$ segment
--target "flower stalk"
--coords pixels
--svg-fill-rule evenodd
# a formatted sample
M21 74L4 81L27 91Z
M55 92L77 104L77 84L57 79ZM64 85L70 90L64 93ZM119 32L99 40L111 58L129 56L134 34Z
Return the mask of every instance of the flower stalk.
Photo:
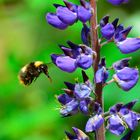
M129 62L131 58L125 58L115 62L108 69L106 66L106 61L105 57L100 58L100 51L103 45L113 42L120 51L124 54L132 53L140 49L140 38L128 38L127 36L133 27L129 25L126 29L122 24L119 24L119 18L115 18L111 23L108 15L104 16L100 21L100 24L97 23L97 0L89 0L89 3L85 0L79 0L81 5L77 5L66 0L64 0L65 6L57 4L53 4L56 8L56 13L47 13L46 18L49 24L58 29L64 30L78 21L78 20L82 22L83 26L81 33L81 39L84 44L76 44L70 41L67 41L68 48L63 45L59 45L64 54L52 54L51 58L54 64L63 71L70 73L74 72L76 69L81 68L82 72L83 82L76 81L75 84L67 82L63 82L67 88L64 88L64 93L57 96L57 98L62 107L60 109L60 114L64 117L72 116L80 112L84 115L89 116L89 118L85 126L85 132L90 133L95 132L94 136L96 140L105 140L105 129L107 129L112 133L118 136L124 133L127 128L129 128L134 131L140 119L140 114L132 111L131 109L138 100L134 100L126 104L119 103L111 107L108 112L104 112L103 87L111 83L115 82L119 88L125 91L128 91L134 87L138 81L139 77L139 72L137 68L133 68L129 67ZM66 131L67 139L73 140L78 139L89 140L89 137L81 130L77 128L73 127L74 135ZM90 81L85 71L92 66L94 73L94 86ZM119 5L128 2L128 0L106 0L114 5ZM113 75L110 79L109 74L110 69L114 71ZM98 27L100 28L101 38L99 38L98 31ZM132 133L127 133L123 139L128 137ZM95 94L94 98L90 96L92 92ZM90 27L85 23L89 21L90 23ZM25 73L25 78L29 75ZM105 128L106 121L107 123Z
M98 38L98 32L96 28L97 26L97 13L96 0L90 0L90 4L92 8L93 12L93 14L90 20L91 32L91 42L92 48L96 53L97 55L95 59L94 60L93 68L94 70L94 76L97 70L98 70L98 66L100 59L100 46ZM95 92L97 96L96 95L96 100L102 107L103 110L104 108L102 93L103 87L102 83L98 83L98 85L96 82L95 88ZM95 137L96 135L96 140L105 140L105 132L104 123L96 132Z

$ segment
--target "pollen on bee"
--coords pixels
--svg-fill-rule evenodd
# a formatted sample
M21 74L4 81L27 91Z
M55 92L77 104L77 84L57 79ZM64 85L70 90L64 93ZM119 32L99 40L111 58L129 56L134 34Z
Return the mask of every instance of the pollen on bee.
M20 84L23 84L24 86L24 82L21 78L19 74L18 77Z
M36 68L37 67L39 66L44 63L40 61L36 61L34 64Z
M27 68L27 65L25 65L21 70L21 72L25 72Z

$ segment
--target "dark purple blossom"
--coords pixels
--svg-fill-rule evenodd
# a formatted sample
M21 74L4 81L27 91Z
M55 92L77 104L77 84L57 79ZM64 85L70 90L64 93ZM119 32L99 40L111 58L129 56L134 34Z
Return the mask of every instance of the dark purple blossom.
M103 27L101 29L102 36L108 40L110 40L113 36L115 31L114 26L110 23L108 23Z
M72 128L74 132L74 135L66 131L65 132L67 136L68 139L71 140L89 140L88 136L82 131L80 129L73 127Z
M115 37L114 35L115 42L120 42L126 39L127 38L127 34L128 35L132 28L132 26L130 26L126 28L123 28L125 27L121 24L119 24L116 29L115 32Z
M77 67L79 67L83 69L88 69L93 63L93 55L94 53L91 48L88 47L84 45L77 45L69 41L67 42L70 47L71 48L67 48L61 45L60 46L64 53L63 55L59 55L53 54L51 56L53 63L62 70L67 72L71 72L75 71Z
M91 17L92 16L91 11L90 9L87 9L82 6L78 6L78 15L77 15L79 20L84 23L86 23Z
M76 62L76 60L68 56L62 55L60 55L52 54L51 57L54 64L62 70L67 72L71 72L75 71L77 67Z
M114 27L113 22L111 23L109 23L109 16L106 16L102 18L100 22L101 32L102 36L108 40L110 40L113 36L115 32L115 28L116 24ZM116 20L117 19L113 20L116 21Z
M59 102L63 105L65 105L73 100L74 99L67 94L62 94L57 97L57 98Z
M79 108L82 113L88 115L89 113L89 106L92 102L92 98L89 98L89 97L85 99L80 101L79 104Z
M65 117L68 116L70 116L76 114L78 112L78 108L79 104L77 100L75 99L72 100L66 104L64 105L63 106L60 110L60 114Z
M115 30L116 30L119 19L117 18L111 23L109 23L109 16L105 16L101 19L100 23L101 31L102 36L106 39L108 40L112 39L115 34Z
M46 17L46 18L48 22L48 23L57 28L62 29L66 29L68 25L64 23L58 18L56 14L50 13L48 13Z
M102 35L105 39L110 40L114 40L114 41L121 52L125 54L131 53L136 51L140 49L140 38L127 38L128 35L132 28L131 26L130 26L126 28L121 24L117 25L118 23L118 18L117 18L111 23L109 23L109 16L106 16L102 18L100 22L101 32Z
M92 87L91 86L89 87L90 86L83 83L82 84L78 83L79 84L75 84L75 86L74 93L77 99L83 99L89 97L90 94L92 90Z
M134 68L124 67L123 69L119 70L116 71L116 74L113 75L113 77L115 81L118 85L119 87L126 91L127 91L134 87L138 81L139 75L139 74L138 70Z
M95 75L95 82L98 83L105 83L108 78L109 73L108 72L106 69L106 65L105 58L102 58L100 64L99 63L98 69Z
M85 131L88 132L92 132L98 130L104 122L104 120L102 116L103 115L96 115L90 118L89 119L86 124L86 126Z
M79 6L65 0L64 1L64 2L66 6L63 6L58 4L54 4L54 5L56 8L56 13L48 13L46 17L46 19L50 25L51 25L59 29L64 29L68 27L68 26L73 24L79 20L84 23L88 21L89 19L90 21L91 16L92 16L90 4L84 0L79 1L81 2L81 7L79 4Z
M121 118L117 115L112 115L108 120L107 130L108 128L110 132L116 135L122 135L120 134L124 133L125 129L125 125L124 127L123 122Z
M122 4L127 3L130 1L128 0L107 0L108 2L114 5L118 5Z
M140 118L139 119L139 114L135 112L134 112L131 110L133 106L134 106L137 101L138 100L133 100L133 101L126 104L125 105L121 104L117 104L110 108L110 112L111 116L109 117L108 122L107 129L110 129L108 130L114 134L118 135L122 135L120 134L124 133L125 130L128 126L131 130L135 130L135 129L138 124L138 122Z
M131 110L133 106L134 106L137 101L138 100L133 100L133 101L128 103L120 108L119 112L122 117L123 115L123 119L131 130L135 130L135 129L138 124L139 116L140 115L132 111Z
M127 58L125 58L118 61L114 63L113 64L113 68L116 70L120 70L124 68L125 67L129 67L129 62L131 59L131 57Z
M77 19L77 13L70 10L66 7L59 6L57 9L56 14L60 20L64 23L68 25L70 25L74 24L74 23Z
M102 116L102 110L101 106L97 103L95 101L93 111L95 115L94 115L90 118L89 119L86 124L85 131L88 132L92 132L98 130L104 122L104 118Z
M83 27L81 31L81 39L85 45L89 46L90 45L89 41L90 43L90 28L85 24L83 24Z
M80 53L82 54L77 57L77 62L76 60L77 67L79 67L86 70L86 69L90 68L93 63L93 61L92 52L88 54Z
M84 83L79 83L73 84L66 82L65 81L65 85L68 87L65 89L63 89L65 93L58 96L57 98L60 103L61 103L62 107L60 111L60 114L65 117L68 116L70 116L76 114L79 110L84 114L86 115L89 114L89 108L93 101L93 100L90 96L90 95L92 91L92 86L89 80L88 79L88 78L84 71L82 71L83 76L84 80Z
M106 16L102 18L100 22L101 32L102 36L106 39L109 40L113 39L116 43L121 41L125 40L130 31L131 31L132 27L130 26L126 28L123 28L125 27L121 24L118 25L118 23L119 19L117 18L111 23L109 23L109 16Z
M65 117L68 116L70 116L76 114L78 112L78 108L79 104L77 100L74 98L73 97L73 90L75 86L75 85L68 82L65 82L65 84L67 87L67 89L64 89L64 91L65 93L58 96L57 97L58 101L61 103L62 107L60 110L60 114Z
M117 45L120 51L125 54L131 53L136 51L140 49L140 38L126 38L128 39L123 40L125 41L117 42Z

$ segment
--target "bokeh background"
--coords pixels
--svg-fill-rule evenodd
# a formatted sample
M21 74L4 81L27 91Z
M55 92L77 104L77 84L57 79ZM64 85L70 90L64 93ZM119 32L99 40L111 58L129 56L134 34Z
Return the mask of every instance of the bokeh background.
M65 138L64 130L71 131L71 127L74 126L83 129L88 118L85 117L81 114L66 118L62 118L59 113L59 105L54 97L62 92L61 88L64 88L64 81L74 82L74 79L77 78L82 81L80 68L75 73L70 74L60 71L56 66L50 66L49 72L53 80L52 84L43 74L31 85L27 87L20 85L17 76L21 67L30 62L38 60L46 62L50 62L50 53L61 53L58 44L66 44L67 39L77 43L81 43L80 34L82 24L79 22L70 27L64 31L58 30L47 24L45 17L46 13L50 11L54 13L55 9L51 4L56 3L62 4L61 0L0 0L0 140L61 140ZM134 37L140 36L140 0L131 0L129 4L116 7L106 2L106 0L98 0L98 20L100 20L104 15L109 14L112 20L116 17L120 17L120 23L123 23L126 27L130 25L134 26L129 36ZM134 99L140 99L140 81L131 91L125 92L120 89L114 83L104 88L105 110L107 111L109 107L115 103L120 102L126 103ZM103 47L101 52L102 56L105 56L107 60L107 66L111 66L112 63L122 58L132 56L131 66L140 68L140 51L127 55L122 55L115 45L110 44ZM140 135L140 127L137 127L132 136L132 140L137 140ZM107 140L118 140L121 138L110 134L107 130L106 135ZM93 78L92 68L86 71L92 81ZM136 111L140 112L140 102L138 102L134 108ZM70 0L78 4L79 0Z

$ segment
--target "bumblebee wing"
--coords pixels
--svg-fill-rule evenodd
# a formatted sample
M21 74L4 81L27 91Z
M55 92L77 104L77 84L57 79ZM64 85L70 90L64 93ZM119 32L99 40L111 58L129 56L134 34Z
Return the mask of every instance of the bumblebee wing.
M50 63L45 63L45 66L46 64L48 68L50 68L54 66L54 63L52 62L48 62Z

